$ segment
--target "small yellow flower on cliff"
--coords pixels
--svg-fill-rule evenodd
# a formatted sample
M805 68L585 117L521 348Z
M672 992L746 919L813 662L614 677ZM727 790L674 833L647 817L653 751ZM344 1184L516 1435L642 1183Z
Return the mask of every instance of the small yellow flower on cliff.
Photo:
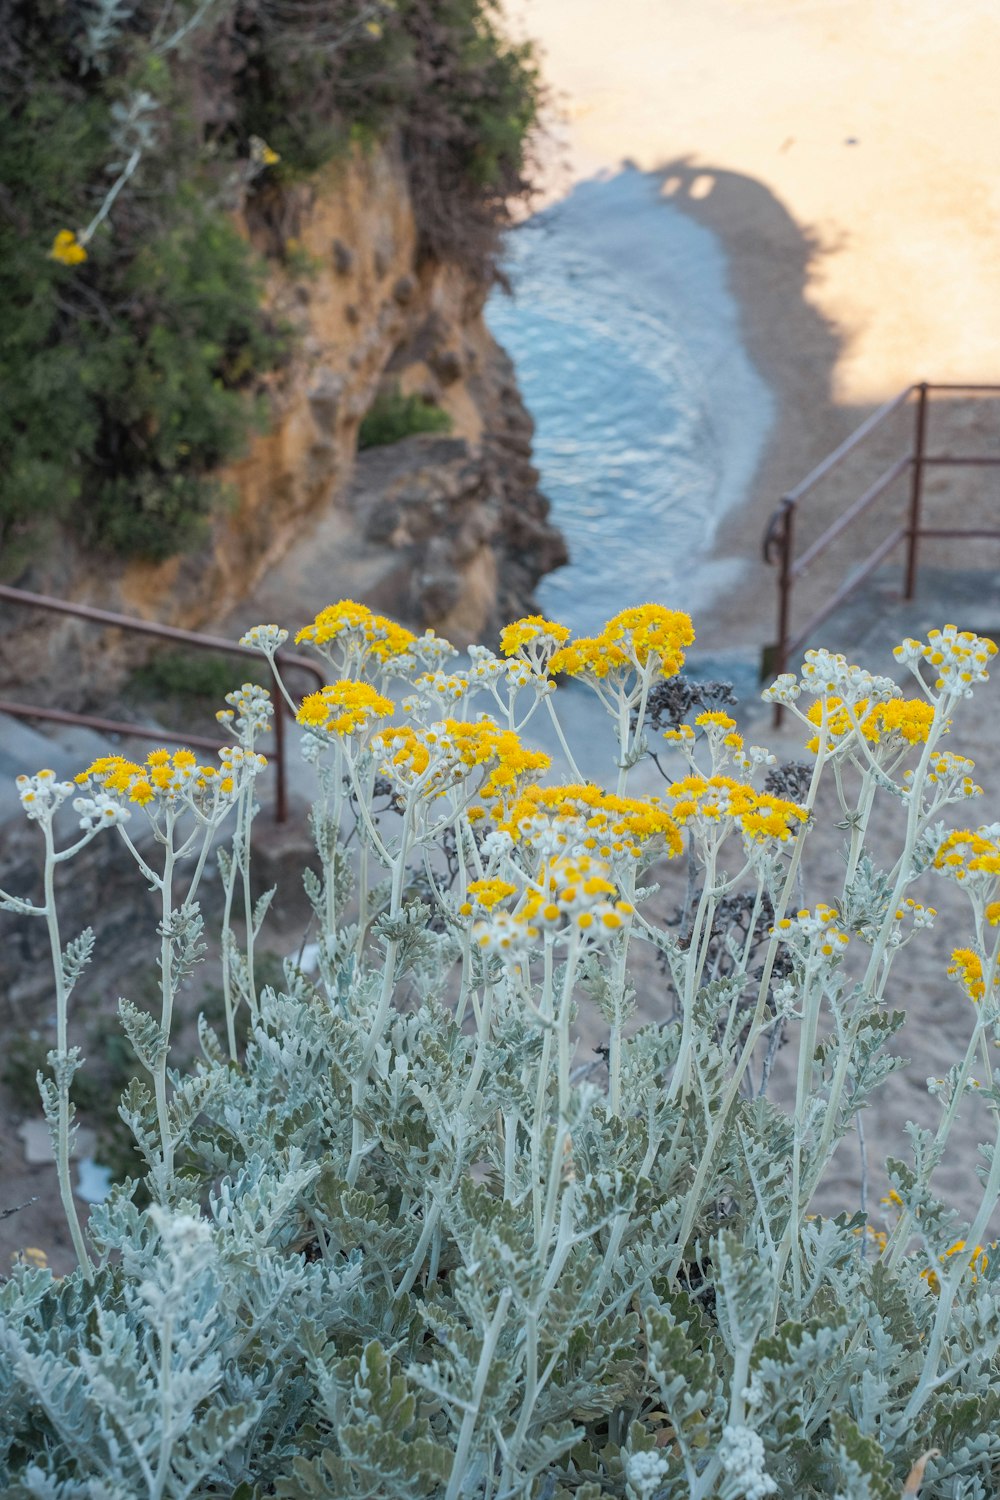
M64 228L56 234L47 257L65 265L74 266L87 260L87 252L84 246L77 238L75 232Z
M258 167L268 167L277 164L281 159L280 154L274 150L259 136L251 135L249 141L251 163Z

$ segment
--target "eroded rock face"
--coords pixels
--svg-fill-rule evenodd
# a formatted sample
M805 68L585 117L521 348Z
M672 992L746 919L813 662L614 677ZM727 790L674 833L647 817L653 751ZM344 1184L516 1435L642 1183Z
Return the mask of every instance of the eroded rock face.
M23 587L185 627L209 629L250 598L282 557L334 512L350 553L354 544L367 560L347 592L412 625L432 626L462 645L533 607L532 590L541 576L567 559L562 536L552 527L531 459L532 422L520 399L510 362L489 334L481 313L487 289L451 265L416 260L417 235L402 162L388 149L357 156L329 171L307 191L247 223L245 232L257 247L275 257L293 238L316 272L295 282L275 263L268 296L276 316L295 324L300 336L294 361L268 378L271 426L251 442L246 456L218 474L233 501L215 520L209 543L199 555L173 558L161 564L95 565L66 546L54 550L21 581ZM62 617L32 615L4 605L0 610L0 678L21 696L58 701L71 708L96 699L146 647L143 642ZM439 404L452 420L447 437L413 438L356 456L358 427L379 389L389 384Z
M360 454L346 502L363 542L383 554L384 577L357 590L365 602L419 630L429 626L462 645L493 635L505 621L534 609L533 590L540 577L566 561L565 543L548 519L548 505L537 489L537 474L530 461L531 424L510 377L509 361L495 345L489 352L489 365L475 383L490 386L489 398L481 397L492 422L479 445L460 437L414 437Z

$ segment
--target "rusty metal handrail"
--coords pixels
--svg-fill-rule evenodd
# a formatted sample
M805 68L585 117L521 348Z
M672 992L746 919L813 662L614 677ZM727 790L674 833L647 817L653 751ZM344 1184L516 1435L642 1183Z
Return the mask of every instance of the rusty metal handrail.
M87 621L213 651L262 659L259 651L227 639L117 613L0 584L0 600L83 619ZM0 712L14 717L31 718L88 728L134 738L181 744L195 748L219 750L231 742L203 736L141 726L88 714L0 700ZM273 758L276 776L275 817L277 822L285 822L287 815L287 757L284 719L287 709L272 668L275 742ZM300 669L314 678L320 687L325 686L325 675L314 661L295 653L278 651L275 658L280 666Z
M778 567L777 637L771 660L774 676L786 671L791 657L806 643L812 633L902 541L907 544L902 597L912 599L916 588L920 538L969 537L1000 539L1000 530L924 528L921 521L924 470L928 467L967 466L1000 467L1000 456L975 456L927 453L928 393L939 391L1000 394L1000 385L917 382L909 386L879 408L781 500L769 520L763 539L763 560ZM795 555L795 520L798 503L891 416L916 395L912 446L900 456L796 559ZM851 575L811 616L807 623L792 636L791 611L794 584L823 552L877 501L886 489L906 472L912 473L906 519L885 537ZM775 724L781 722L781 706L775 705Z

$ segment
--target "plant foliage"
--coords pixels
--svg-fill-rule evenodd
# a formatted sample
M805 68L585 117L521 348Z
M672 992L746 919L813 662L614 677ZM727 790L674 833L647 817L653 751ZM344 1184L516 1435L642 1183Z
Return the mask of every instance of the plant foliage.
M474 647L467 670L450 670L452 649L345 602L324 611L299 636L330 664L332 683L293 706L323 790L312 819L323 872L305 880L320 935L315 976L287 960L281 985L262 985L255 947L270 897L249 904L249 824L271 706L263 689L244 685L224 713L237 741L214 768L183 752L98 759L72 785L43 772L20 780L22 803L44 838L46 875L107 826L125 836L162 904L159 1015L121 1002L122 1023L142 1069L120 1104L145 1164L146 1210L128 1182L73 1229L79 1267L64 1279L25 1263L0 1288L0 1477L11 1496L389 1497L661 1500L995 1495L1000 1463L1000 1317L995 1246L981 1244L1000 1195L1000 1086L994 1073L970 1090L972 1063L998 1031L998 825L946 832L937 815L978 795L967 760L938 746L964 696L986 676L993 643L952 631L898 648L919 679L918 697L822 651L769 691L803 720L812 771L784 776L796 797L756 787L770 756L743 743L730 716L680 692L665 744L682 762L655 797L630 792L652 690L676 679L693 633L686 616L650 605L624 612L587 640L536 617L507 627L501 657ZM930 926L932 911L907 893L933 869L969 893L976 935L951 961L970 1003L968 1052L936 1086L942 1108L938 1129L911 1127L890 1170L892 1228L876 1232L859 1206L831 1220L810 1208L834 1150L896 1062L884 1050L902 1018L890 1008L893 955ZM226 818L236 819L231 856L222 856L225 1035L201 1022L201 1059L184 1073L168 1067L174 997L203 950L197 894L208 848ZM577 677L595 691L619 734L615 787L545 781L549 759L520 736L535 712L555 714L558 677ZM66 1192L77 1050L68 1047L65 1019L93 940L62 941L55 906L6 896L5 907L48 924L59 1033L40 1084ZM805 908L798 892L819 783L832 770L847 830L844 888ZM982 1110L982 1206L965 1226L932 1186L961 1100ZM665 956L674 1017L631 1027L630 955L642 943ZM689 897L679 928L664 920L646 870L667 858L689 862ZM898 814L899 859L879 872L864 847L875 801ZM606 1070L575 1062L577 1016L600 1014ZM768 1059L786 1034L797 1057L791 1097L771 1097ZM286 633L268 625L243 638L274 662ZM248 939L238 947L229 920L243 895ZM55 838L72 804L81 825L67 845ZM398 713L387 687L409 694Z
M419 395L403 396L398 387L378 395L360 425L358 437L359 450L393 443L413 434L443 432L449 431L450 420L447 414L439 407L422 399Z
M219 495L210 473L235 454L266 411L257 396L261 376L287 358L291 336L261 306L265 265L234 226L234 210L269 223L298 183L354 144L394 135L402 141L425 252L456 260L487 280L509 197L525 191L526 144L541 97L530 49L507 42L490 0L328 0L97 0L87 5L10 0L0 11L0 290L6 315L0 372L6 394L0 419L0 542L10 574L55 524L69 525L90 548L157 559L194 546Z

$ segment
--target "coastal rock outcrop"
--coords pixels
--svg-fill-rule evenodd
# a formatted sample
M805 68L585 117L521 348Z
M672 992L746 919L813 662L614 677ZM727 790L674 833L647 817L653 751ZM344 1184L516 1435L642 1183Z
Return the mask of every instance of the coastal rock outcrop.
M396 148L357 151L307 184L260 199L243 221L246 234L273 265L266 298L273 318L294 330L293 355L265 381L266 422L243 457L217 474L229 503L219 507L202 550L159 563L96 563L68 545L50 549L18 582L31 589L189 628L209 628L248 598L274 564L333 508L342 514L346 533L381 563L357 578L356 596L411 625L435 627L461 644L489 635L503 620L532 609L532 590L541 576L566 560L563 538L551 524L531 458L532 427L507 357L490 335L482 315L488 287L460 267L421 256L404 164ZM141 643L78 621L2 606L0 675L18 691L76 707L99 694L145 649ZM377 397L388 390L433 403L448 415L449 431L357 452L359 425Z

